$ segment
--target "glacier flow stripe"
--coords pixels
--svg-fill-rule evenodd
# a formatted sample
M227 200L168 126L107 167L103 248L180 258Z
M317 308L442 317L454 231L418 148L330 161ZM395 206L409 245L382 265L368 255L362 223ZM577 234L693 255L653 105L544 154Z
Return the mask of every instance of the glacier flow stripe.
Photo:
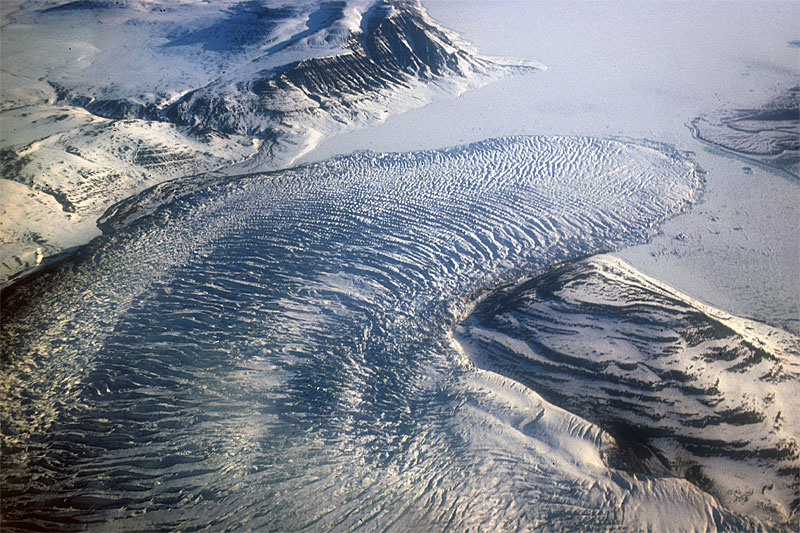
M2 321L3 363L2 382L4 527L84 527L165 530L181 528L312 530L390 529L399 530L574 528L748 528L759 523L723 509L716 500L683 479L640 476L607 468L602 454L614 441L606 432L497 374L475 370L449 334L484 288L528 270L596 250L645 239L659 222L695 200L701 182L693 165L672 152L611 139L516 137L442 150L400 154L358 154L281 172L210 180L193 193L159 203L149 195L149 214L93 244L47 279L20 288ZM135 200L117 215L137 219Z

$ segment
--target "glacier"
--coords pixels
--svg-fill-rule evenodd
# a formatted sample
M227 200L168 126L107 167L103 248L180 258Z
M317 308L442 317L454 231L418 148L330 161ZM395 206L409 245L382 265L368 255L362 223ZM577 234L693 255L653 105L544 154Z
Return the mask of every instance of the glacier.
M799 84L800 49L790 43L800 38L791 22L799 16L796 2L743 2L736 11L720 3L691 0L679 2L638 2L631 0L571 3L543 2L535 9L517 1L425 0L425 7L435 19L457 31L484 53L538 60L549 66L546 72L505 78L451 99L434 102L423 108L392 116L381 124L325 139L301 161L314 161L355 150L400 151L428 149L517 134L576 135L654 139L694 153L693 158L708 174L703 202L689 212L667 222L649 243L615 252L638 269L720 309L800 334L800 284L797 277L800 249L794 244L800 220L800 187L792 177L694 138L689 127L694 117L719 117L740 110L757 110ZM790 123L771 124L785 129Z
M769 102L755 109L740 109L720 111L694 118L690 123L693 134L699 139L711 145L722 148L759 164L768 165L784 171L795 178L800 179L800 112L800 86L794 86L783 91Z
M429 16L419 1L140 0L12 1L0 3L0 285L0 462L0 514L3 530L567 530L794 531L800 519L800 421L791 407L800 390L795 236L798 209L796 36L778 22L797 7L780 2L733 11L708 3L539 5L528 11L515 2L429 1L425 6L487 52L526 59L486 56Z
M646 471L608 460L628 449L609 429L566 410L494 368L478 364L458 339L473 310L510 284L554 263L648 239L662 221L697 201L703 175L688 159L665 146L588 138L513 137L440 150L396 154L366 152L267 174L209 177L182 195L141 194L142 215L136 216L136 198L109 214L106 233L50 274L12 286L3 305L3 510L5 527L169 530L202 527L221 529L352 530L530 529L541 528L728 530L779 528L797 512L785 505L786 487L775 486L772 514L754 513L706 491L679 473ZM792 335L748 328L746 342L796 342ZM739 405L735 392L719 386L720 406ZM769 403L770 387L750 391L754 404ZM715 480L712 453L701 471ZM669 398L696 402L685 389ZM784 431L792 433L795 419L786 413Z
M169 179L214 171L232 174L284 168L315 146L322 138L385 120L389 116L483 85L508 74L541 70L537 63L482 57L457 35L432 21L418 1L376 2L353 0L346 2L297 2L288 7L280 2L186 1L164 4L149 2L4 2L2 32L3 61L2 108L3 134L0 140L0 194L14 201L4 202L0 214L0 280L2 284L40 265L42 258L82 245L99 233L93 222L112 204Z

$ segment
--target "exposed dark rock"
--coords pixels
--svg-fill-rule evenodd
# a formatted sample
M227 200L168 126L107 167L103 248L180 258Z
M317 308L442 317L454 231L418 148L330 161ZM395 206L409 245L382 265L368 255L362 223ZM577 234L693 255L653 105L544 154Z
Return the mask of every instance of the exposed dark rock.
M415 82L428 82L447 76L467 77L484 74L500 66L460 48L445 31L429 23L420 6L414 2L381 2L364 14L361 33L354 33L347 42L347 52L338 55L293 62L277 69L258 72L252 80L234 83L220 81L188 93L162 111L162 118L181 125L206 127L222 132L263 136L290 113L320 113L336 120L346 116L350 107L384 90L406 87Z

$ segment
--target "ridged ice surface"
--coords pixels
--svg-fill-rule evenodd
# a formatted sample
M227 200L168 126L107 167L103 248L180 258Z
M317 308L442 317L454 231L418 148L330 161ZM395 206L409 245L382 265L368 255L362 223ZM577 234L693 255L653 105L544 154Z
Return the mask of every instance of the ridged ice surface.
M196 192L172 199L132 225L98 241L52 275L16 288L4 301L2 326L3 528L154 530L209 528L216 530L390 530L394 531L572 529L738 530L763 528L759 519L732 512L688 480L610 468L603 460L618 448L603 429L542 399L536 392L496 373L475 368L451 333L483 291L551 262L645 238L659 221L685 207L696 195L700 181L694 168L677 154L637 144L584 138L511 138L445 150L403 154L362 153L284 172L196 182ZM122 216L134 220L130 202Z

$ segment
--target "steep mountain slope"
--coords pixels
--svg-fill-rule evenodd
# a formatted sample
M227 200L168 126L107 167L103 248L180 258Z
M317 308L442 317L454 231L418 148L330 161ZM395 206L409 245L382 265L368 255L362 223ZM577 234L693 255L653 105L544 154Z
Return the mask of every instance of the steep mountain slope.
M621 446L610 458L616 466L650 475L684 477L715 496L727 507L772 520L797 522L800 503L800 448L797 431L800 420L792 406L800 391L797 380L800 373L798 338L788 332L716 310L648 277L612 256L602 255L565 265L489 294L456 329L457 337L476 366L494 371L530 387L550 401L607 429Z
M442 97L452 96L513 71L533 69L533 65L513 65L482 58L450 32L436 25L417 2L350 1L282 3L265 1L160 3L141 0L128 2L8 3L3 5L2 138L0 142L0 194L16 201L4 202L0 216L0 283L38 264L42 258L86 242L98 232L93 223L110 204L165 180L215 170L229 173L285 167L325 136L368 124Z
M172 123L235 134L274 138L302 138L309 144L313 143L315 130L322 133L338 131L355 124L381 120L390 110L407 109L431 99L433 93L457 93L508 68L474 55L453 35L436 26L414 2L378 2L367 11L360 22L360 31L349 34L344 53L294 62L277 68L260 70L256 62L254 70L227 75L202 88L187 93L159 113Z

